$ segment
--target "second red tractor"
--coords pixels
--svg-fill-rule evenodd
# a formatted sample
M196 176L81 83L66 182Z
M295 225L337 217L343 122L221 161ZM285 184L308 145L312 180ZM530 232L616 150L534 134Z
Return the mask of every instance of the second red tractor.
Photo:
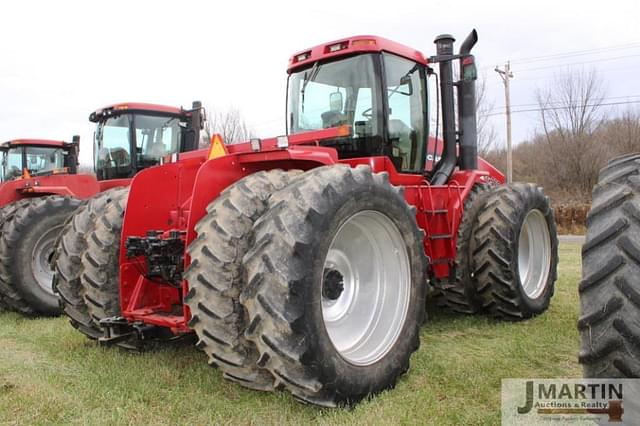
M103 108L92 113L89 119L97 125L94 143L94 175L77 173L78 164L79 138L75 136L72 143L57 141L30 139L13 140L0 146L2 157L2 182L0 189L0 302L4 307L29 315L52 315L60 312L58 297L52 285L53 273L50 266L56 240L67 218L88 198L102 193L107 200L112 189L127 186L136 173L178 153L197 149L199 141L199 133L203 117L200 104L195 102L192 110L166 106L138 103L122 103Z

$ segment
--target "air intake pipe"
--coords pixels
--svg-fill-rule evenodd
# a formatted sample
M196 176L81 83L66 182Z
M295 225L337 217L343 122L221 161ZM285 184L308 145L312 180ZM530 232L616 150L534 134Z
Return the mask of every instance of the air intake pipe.
M476 87L477 71L474 58L470 53L478 39L475 28L467 37L462 44L460 48L460 80L458 84L459 143L459 159L458 163L461 170L472 170L477 169L477 132L476 109Z

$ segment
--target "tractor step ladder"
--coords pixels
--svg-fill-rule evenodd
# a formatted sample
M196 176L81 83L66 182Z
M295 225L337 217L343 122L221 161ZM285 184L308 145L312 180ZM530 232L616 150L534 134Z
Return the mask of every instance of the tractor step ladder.
M453 238L451 234L432 234L434 235L429 235L428 238L432 240L441 240Z
M429 204L423 211L426 217L426 221L428 225L426 229L427 233L426 237L430 245L436 252L443 253L441 249L443 244L449 246L446 241L452 241L453 236L452 227L452 223L449 212L448 205L448 200L443 203L436 203L434 195L434 190L429 186L427 190L428 194ZM434 256L432 259L433 264L452 264L455 260L450 256L447 255L439 258ZM447 191L448 199L452 196L449 188Z

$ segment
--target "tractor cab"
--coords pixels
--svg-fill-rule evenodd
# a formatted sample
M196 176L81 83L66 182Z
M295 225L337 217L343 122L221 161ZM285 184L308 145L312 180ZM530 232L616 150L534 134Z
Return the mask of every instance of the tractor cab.
M77 173L79 139L76 135L71 143L67 142L36 139L25 139L6 142L0 146L1 164L1 178L3 183L20 177L37 176L43 176L51 174L73 174Z
M451 37L437 40L439 55L428 60L418 51L386 39L369 36L358 36L329 43L295 54L289 61L287 128L289 134L294 134L340 127L342 137L320 141L321 145L336 148L340 159L379 156L387 156L399 172L429 175L431 183L442 184L451 174L455 166L468 169L476 167L475 151L460 149L464 143L462 136L458 141L453 116L454 93L451 68L453 59L465 60L465 78L458 83L458 98L463 99L473 92L476 69L469 51L475 42L475 31L465 42L460 55L453 55ZM428 67L428 63L441 62L441 83L444 129L444 156L438 163L427 160L440 156L433 138L429 139L428 83L427 76L433 71ZM474 122L467 132L467 138L475 147L475 110L466 104L459 111L459 125L461 130L472 114ZM442 168L445 175L437 175Z
M423 58L417 62L400 54L383 51L361 51L346 57L342 55L335 57L339 52L357 49L364 42L366 47L374 47L387 41L378 38L345 40L326 47L333 55L320 53L318 58L312 58L314 51L298 54L291 60L294 66L290 69L288 103L288 130L290 134L343 126L349 126L348 135L335 140L326 141L322 145L336 147L340 158L388 156L398 170L409 173L422 171L424 164L426 144L428 133L427 104L426 63Z
M129 178L145 168L160 164L165 157L182 152L192 151L197 148L204 115L201 102L194 102L191 110L152 104L134 103L119 104L106 107L92 113L89 118L97 127L94 137L94 166L98 180Z

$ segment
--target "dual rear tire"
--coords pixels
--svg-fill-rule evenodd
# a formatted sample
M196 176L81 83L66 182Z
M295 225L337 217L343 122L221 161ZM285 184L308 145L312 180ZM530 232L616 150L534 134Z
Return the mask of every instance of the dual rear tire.
M54 269L53 286L59 298L60 308L69 319L72 326L91 339L97 339L103 336L103 332L90 313L84 294L84 289L81 281L83 272L82 258L89 246L88 240L92 236L99 218L104 214L107 206L113 202L126 198L128 188L116 188L101 193L84 202L77 210L75 214L68 219L64 226L56 245L56 252L53 259ZM109 278L117 280L117 276Z
M394 386L398 377L408 369L410 356L419 346L419 330L424 314L427 266L422 246L423 236L416 223L415 210L407 205L400 189L390 185L386 174L375 174L367 167L330 166L318 168L303 174L281 189L273 185L274 195L260 198L262 213L252 207L242 216L242 231L224 225L226 215L232 210L223 206L250 206L237 196L252 176L233 185L212 204L197 228L199 236L189 249L195 260L187 273L190 289L188 302L195 320L193 326L212 363L219 365L227 376L249 387L267 390L284 387L302 401L325 406L353 403L368 395ZM235 249L226 251L219 243L240 237L230 245ZM231 289L222 280L232 276ZM261 172L272 177L283 171ZM223 361L219 356L234 356ZM261 380L258 384L252 379L259 376Z
M517 183L496 188L486 197L484 206L478 217L470 246L473 259L473 278L477 284L478 295L484 311L496 318L511 321L524 320L540 314L547 310L554 292L557 275L558 253L558 241L554 215L549 201L540 188L532 184Z
M439 306L457 313L472 314L485 313L500 320L517 321L527 319L542 313L548 309L557 277L558 243L554 214L548 199L540 187L530 184L518 183L491 188L477 184L467 198L457 237L457 257L449 282L441 284L435 296Z

